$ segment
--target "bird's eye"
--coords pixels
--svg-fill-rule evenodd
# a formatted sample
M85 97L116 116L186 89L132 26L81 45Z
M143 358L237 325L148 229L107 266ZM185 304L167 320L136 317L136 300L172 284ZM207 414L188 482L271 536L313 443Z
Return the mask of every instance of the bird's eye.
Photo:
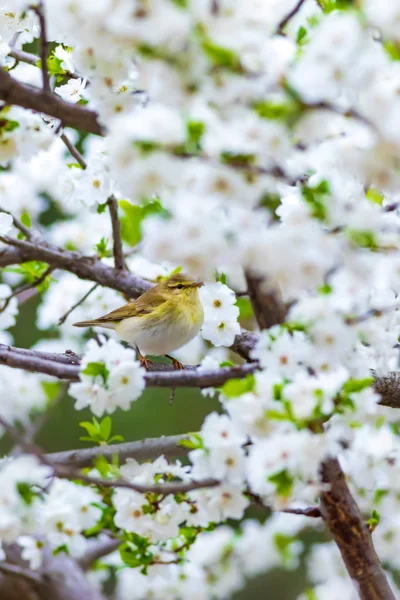
M183 288L183 284L179 284L175 287L177 287L177 289L182 289Z

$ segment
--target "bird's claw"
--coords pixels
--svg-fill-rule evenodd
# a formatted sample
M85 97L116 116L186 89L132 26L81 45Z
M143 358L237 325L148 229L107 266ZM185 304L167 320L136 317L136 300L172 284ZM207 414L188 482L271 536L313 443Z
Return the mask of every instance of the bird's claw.
M184 366L181 362L175 359L173 359L172 363L174 368L177 370L184 370L185 367Z
M184 370L185 368L183 364L179 361L173 357L169 355L165 355L166 357L167 358L172 361L172 366L173 364L174 369L179 370Z

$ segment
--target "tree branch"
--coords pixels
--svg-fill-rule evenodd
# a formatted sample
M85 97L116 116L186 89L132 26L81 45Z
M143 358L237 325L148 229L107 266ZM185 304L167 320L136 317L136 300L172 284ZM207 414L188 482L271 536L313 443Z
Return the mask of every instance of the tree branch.
M125 263L122 245L120 226L120 223L118 215L118 204L116 198L112 195L107 202L109 209L111 220L112 227L113 243L114 265L117 270L123 270L125 267Z
M152 484L147 485L143 484L133 483L121 478L119 479L106 479L84 475L75 469L63 466L51 465L54 469L54 473L58 478L72 480L78 480L90 485L94 485L99 487L115 489L119 488L128 489L144 494L151 493L165 495L184 493L194 490L219 486L221 482L214 479L207 479L196 481L170 483Z
M282 299L280 291L277 287L265 279L247 271L245 275L249 295L257 322L261 330L267 329L276 324L284 321L286 314L286 307Z
M130 298L136 298L152 286L150 282L136 276L125 270L119 271L107 265L95 256L85 256L78 252L67 250L45 242L30 243L29 241L2 236L0 240L11 247L6 248L0 252L0 268L14 264L19 264L27 261L38 260L47 263L55 268L59 268L76 274L79 278L95 282L102 286L109 287L118 291Z
M225 367L218 369L201 369L190 366L186 366L184 370L176 370L170 365L153 363L150 371L145 374L146 386L151 387L196 387L205 388L223 385L228 379L237 378L242 378L253 372L258 368L258 364L254 362L234 367ZM79 360L76 356L72 359L64 354L38 352L34 350L22 349L0 344L0 364L15 368L19 368L29 371L46 374L60 379L75 381L79 381Z
M396 600L374 548L369 530L363 519L359 509L350 492L337 459L329 459L322 466L322 476L323 482L329 485L330 489L321 493L321 514L335 541L338 546L351 579L357 584L357 589L361 600Z
M81 468L92 466L94 460L100 456L104 457L107 461L111 461L113 456L118 455L120 462L125 462L127 458L133 458L139 461L143 460L154 459L162 455L168 458L185 456L189 449L179 444L182 441L188 439L188 434L182 434L184 435L164 436L106 446L99 446L91 448L78 449L48 454L45 456L53 463L59 465L68 465Z
M298 13L305 1L306 0L298 0L291 11L282 19L278 25L276 32L279 35L285 35L284 30L286 26L294 16Z
M48 94L51 93L49 75L47 66L48 46L47 39L46 22L44 14L43 0L39 0L37 5L32 6L32 10L37 14L39 20L40 28L40 56L41 62L42 80L43 92Z
M83 169L87 169L87 164L86 162L80 153L77 149L71 142L65 133L61 133L60 138L63 142L67 148L71 155Z
M34 584L36 586L42 584L43 580L42 576L38 573L29 569L25 568L21 566L2 561L0 561L0 571L4 574L14 576L12 577L22 578L27 581Z
M0 98L10 105L16 105L60 119L64 127L70 127L98 135L104 135L104 128L99 124L97 113L79 104L73 104L65 101L53 94L49 94L44 91L33 86L22 83L12 78L10 74L3 70L0 70Z
M123 541L117 538L105 537L107 538L93 540L84 555L78 561L80 566L82 570L86 571L90 569L96 561L110 554L119 548Z
M58 322L58 325L62 325L74 310L79 306L97 289L99 284L96 283L89 289L87 293L83 296L64 313L60 318Z

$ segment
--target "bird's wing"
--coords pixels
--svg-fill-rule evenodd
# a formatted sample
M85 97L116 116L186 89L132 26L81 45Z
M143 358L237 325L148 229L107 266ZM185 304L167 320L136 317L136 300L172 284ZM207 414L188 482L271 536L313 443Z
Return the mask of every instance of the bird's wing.
M149 290L151 295L146 292L137 299L105 315L94 320L93 323L98 323L98 324L115 322L116 323L128 318L133 317L139 317L147 315L166 301L165 297L161 294L155 293L154 290Z

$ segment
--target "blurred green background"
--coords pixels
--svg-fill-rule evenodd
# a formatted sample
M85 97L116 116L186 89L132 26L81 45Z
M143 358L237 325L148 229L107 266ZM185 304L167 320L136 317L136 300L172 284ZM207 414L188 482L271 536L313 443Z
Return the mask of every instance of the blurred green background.
M206 415L214 410L220 411L219 401L201 397L199 390L189 389L178 389L172 407L169 402L169 389L149 389L133 404L129 413L119 410L112 415L113 425L113 434L121 434L126 441L138 440L149 437L185 433L199 430ZM90 421L93 415L88 411L76 411L73 407L73 400L66 396L58 406L54 408L50 418L36 440L47 452L59 451L82 447L88 447L88 443L80 441L79 437L86 434L79 426L80 421ZM304 564L295 571L277 570L248 581L246 587L234 596L235 600L253 599L258 600L264 599L295 600L306 587ZM44 335L35 328L35 314L39 298L33 298L22 305L17 324L11 331L16 346L29 347ZM268 513L251 508L246 516L263 520L268 517ZM2 440L0 448L3 452L7 450L7 440Z

